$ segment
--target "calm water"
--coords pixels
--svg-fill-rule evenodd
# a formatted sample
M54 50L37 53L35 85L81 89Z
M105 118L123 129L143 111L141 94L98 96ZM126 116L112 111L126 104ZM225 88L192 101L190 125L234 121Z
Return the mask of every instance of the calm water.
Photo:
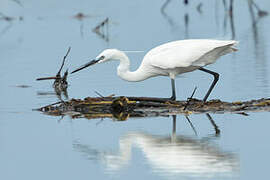
M51 86L52 82L36 82L35 78L55 75L69 46L72 48L64 68L72 70L94 57L103 49L112 47L127 50L145 51L140 53L128 53L132 61L132 69L136 69L144 55L151 48L162 43L174 40L189 38L202 38L235 39L240 41L238 52L223 57L208 68L220 73L220 81L209 98L217 98L227 101L247 100L265 97L269 97L270 66L269 62L270 42L269 30L270 26L270 16L258 18L256 9L254 9L255 18L254 23L246 0L235 1L233 20L225 13L222 1L191 1L186 8L181 1L172 0L161 12L165 0L137 1L104 1L71 0L23 1L1 0L0 13L16 18L9 22L0 19L0 81L1 85L0 122L0 179L10 180L25 179L158 179L265 179L269 176L270 146L268 140L270 135L269 126L269 112L251 113L247 116L235 114L210 114L221 131L220 137L215 136L215 131L206 114L188 116L195 127L197 136L184 116L177 116L176 125L176 133L172 133L173 127L172 117L162 117L139 119L129 119L123 123L107 119L101 120L71 119L68 115L62 118L45 115L31 110L58 101ZM159 77L136 83L128 83L118 78L115 72L117 64L113 63L99 65L69 76L68 94L70 98L82 98L88 96L96 96L95 90L105 95L156 96L165 97L170 95L170 81L165 77ZM183 99L189 97L194 87L198 87L195 97L202 98L212 80L211 76L198 71L183 75L176 81L178 98ZM108 37L108 41L92 32L93 28L109 16L109 26L102 29ZM270 10L270 0L256 0L257 5L264 10ZM73 17L80 12L88 16L80 21ZM196 8L202 2L201 13Z

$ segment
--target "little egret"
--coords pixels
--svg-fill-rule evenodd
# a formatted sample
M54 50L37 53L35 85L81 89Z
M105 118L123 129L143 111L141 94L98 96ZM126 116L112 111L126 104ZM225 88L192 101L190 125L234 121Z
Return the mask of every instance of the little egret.
M119 60L120 62L117 71L118 76L124 80L133 82L142 81L151 77L160 76L168 76L171 78L172 96L168 99L174 100L176 99L175 84L175 77L180 74L193 71L197 69L210 74L214 76L214 80L212 83L203 100L205 102L213 89L219 78L219 74L203 67L213 63L221 56L232 52L238 50L234 47L237 43L237 41L231 40L222 40L200 39L192 39L188 40L180 40L167 43L161 45L154 48L147 53L144 57L139 67L136 71L132 72L130 70L130 61L126 54L122 51L115 49L107 49L100 53L95 59L73 71L72 74L94 64L98 63L102 63L111 60Z

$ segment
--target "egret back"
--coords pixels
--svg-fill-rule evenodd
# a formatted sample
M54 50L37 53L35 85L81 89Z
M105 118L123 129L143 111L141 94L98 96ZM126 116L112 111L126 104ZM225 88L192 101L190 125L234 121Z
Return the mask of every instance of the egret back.
M221 56L231 52L235 50L233 46L237 44L237 41L229 40L224 41L224 40L199 39L192 39L190 40L183 40L170 42L159 46L149 51L145 56L142 64L147 64L156 67L164 69L171 69L179 67L200 66L205 66L213 63Z

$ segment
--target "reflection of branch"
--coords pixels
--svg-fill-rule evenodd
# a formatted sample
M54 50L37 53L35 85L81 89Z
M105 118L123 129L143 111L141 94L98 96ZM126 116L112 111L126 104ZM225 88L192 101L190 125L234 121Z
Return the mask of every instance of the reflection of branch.
M215 123L213 119L212 118L209 113L206 113L207 118L209 119L215 130L215 133L217 137L220 133L220 131L218 127Z
M198 136L197 132L194 126L190 120L188 116L185 116L185 117L192 128L196 136Z

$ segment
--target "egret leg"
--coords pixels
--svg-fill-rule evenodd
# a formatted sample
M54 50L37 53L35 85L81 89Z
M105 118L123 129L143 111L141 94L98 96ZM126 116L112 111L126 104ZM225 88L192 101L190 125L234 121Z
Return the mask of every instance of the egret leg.
M172 93L172 97L171 95L170 100L176 100L176 96L175 87L175 80L173 79L171 79Z
M216 84L219 79L219 74L215 72L211 71L201 67L201 68L198 69L205 72L206 72L213 75L214 77L214 79L208 91L203 99L203 100L205 103L212 90Z

